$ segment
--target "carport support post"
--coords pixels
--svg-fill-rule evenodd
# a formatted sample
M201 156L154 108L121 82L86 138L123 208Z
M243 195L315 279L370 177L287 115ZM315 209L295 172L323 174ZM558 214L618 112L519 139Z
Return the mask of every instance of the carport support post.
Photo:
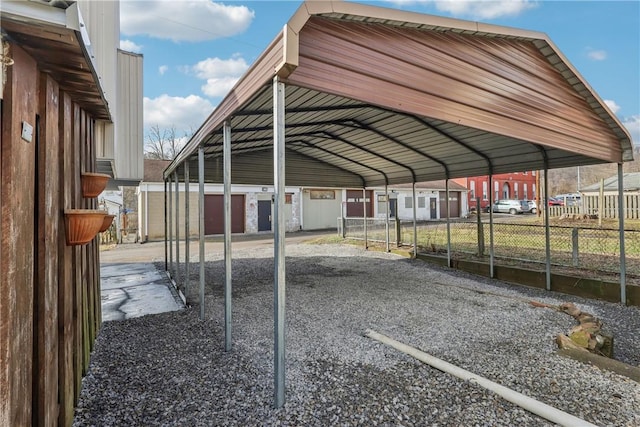
M366 192L366 187L363 187L363 229L364 247L366 251L368 249L367 222L367 213Z
M223 127L223 157L224 211L224 252L225 274L224 298L225 336L225 350L230 351L232 347L232 267L231 262L232 258L231 249L231 223L232 219L231 212L231 128L229 122L225 121Z
M626 305L626 264L625 241L624 225L625 215L624 197L623 172L623 164L618 162L618 203L619 229L620 259L620 296L622 305Z
M185 210L185 269L184 290L184 294L185 300L187 297L187 290L189 286L190 264L190 257L189 242L190 232L189 209L190 189L189 162L187 159L184 164L184 174Z
M198 150L198 180L199 184L198 201L198 228L199 236L198 240L199 244L199 276L200 310L200 319L204 321L205 308L204 310L205 303L204 299L205 291L205 251L204 228L204 149L201 145Z
M167 204L168 200L167 193L167 182L165 178L164 183L164 238L165 260L165 271L168 271L168 240L167 235L168 237L167 216ZM147 190L146 198L148 199L148 192Z
M446 222L447 236L447 266L450 267L452 266L451 261L451 240L450 217L450 213L449 190L449 180L448 176L445 182L446 213L446 217L447 223Z
M172 180L170 177L166 182L168 189L168 220L167 218L168 230L169 256L169 276L173 279L174 274L173 271L174 266L173 263L173 205L172 184Z
M415 180L412 184L412 196L413 230L413 252L414 258L417 258L417 232L416 215L417 217L416 210L416 204L417 202L416 197Z
M176 253L176 263L175 278L176 288L180 289L179 279L180 271L180 255L179 246L180 242L179 237L179 180L178 178L177 167L174 173L175 185L175 194L176 198L175 207L175 237L176 245L175 243Z
M551 291L551 261L550 238L549 208L548 197L548 168L546 159L545 158L544 171L544 199L545 221L545 248L546 270L546 290Z
M490 241L489 245L490 263L490 278L494 278L495 275L494 270L494 235L493 212L493 201L495 196L493 186L493 178L491 173L488 180L489 192L489 202L488 206L489 212L489 237Z
M274 356L274 404L276 408L283 407L285 400L285 292L286 288L285 275L285 147L285 85L279 81L279 77L275 76L273 80L273 103L274 146L273 150L274 156L274 190L275 194L274 213L275 220L274 233Z
M387 184L385 182L385 188L384 188L386 204L386 209L385 232L385 244L386 252L390 252L390 231L389 227L390 211L389 213L390 207L390 203Z

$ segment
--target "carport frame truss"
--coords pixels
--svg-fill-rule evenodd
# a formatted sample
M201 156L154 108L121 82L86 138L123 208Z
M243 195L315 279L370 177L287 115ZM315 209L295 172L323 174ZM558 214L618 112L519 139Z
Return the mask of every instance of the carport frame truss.
M366 249L366 187L383 185L413 183L414 256L417 252L415 185L419 180L446 179L446 197L449 199L449 178L489 174L490 178L495 173L544 169L546 265L546 289L551 289L550 246L546 175L549 168L611 162L618 163L619 202L621 302L626 303L625 281L624 208L622 162L632 159L630 138L626 130L544 34L340 2L305 2L280 34L200 128L165 172L165 269L179 288L181 276L188 287L189 197L185 197L185 275L181 273L179 246L179 182L182 177L186 194L192 175L198 175L200 317L204 320L204 181L224 183L224 288L225 350L232 349L231 190L231 182L242 184L274 185L274 406L281 407L285 400L285 176L289 185L305 185L362 188L365 195L365 245ZM417 48L433 49L432 44L420 45L420 36L463 48L466 42L486 50L484 59L469 53L469 66L492 68L484 62L508 50L526 65L511 64L511 71L531 80L509 82L520 89L510 93L495 89L505 77L498 66L488 80L477 83L477 90L495 96L488 106L475 95L464 102L475 102L469 117L451 115L461 103L458 76L447 75L453 99L437 97L438 88L409 83L390 70L388 88L382 79L376 89L383 93L393 87L402 102L376 93L354 93L357 81L342 82L354 74L360 62L343 58L343 68L320 60L324 37L328 37L344 49L354 48L352 37L340 38L341 31L352 26L374 38L382 35L385 41L406 33L408 43L417 43ZM390 68L395 50L372 42L372 47L349 53L353 56L379 55L380 69ZM533 93L532 87L544 91L544 83L528 73L531 66L545 70L560 94ZM490 196L490 277L494 277L493 219ZM447 202L447 262L451 267L450 214ZM327 66L336 74L327 75L325 80L313 71ZM550 117L541 110L552 110L562 104L563 115ZM519 118L532 134L508 126ZM496 112L508 105L514 117L501 116ZM377 71L358 70L364 81ZM197 151L197 170L189 161ZM531 100L513 101L527 92ZM433 70L424 69L425 76L437 77ZM419 88L422 105L413 98ZM285 103L285 92L288 87L289 107ZM554 133L560 142L552 142ZM407 57L403 63L413 65Z

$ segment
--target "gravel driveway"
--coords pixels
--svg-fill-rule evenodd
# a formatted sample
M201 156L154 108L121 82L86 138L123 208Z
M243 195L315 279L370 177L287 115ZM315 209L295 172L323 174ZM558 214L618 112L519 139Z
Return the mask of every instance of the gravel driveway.
M565 314L527 304L530 299L552 304L572 301L582 310L598 316L615 336L616 359L640 366L640 309L504 284L379 252L367 252L349 245L287 244L287 401L283 409L273 409L273 247L264 246L234 251L233 272L233 351L224 353L222 287L225 275L221 253L210 253L207 258L206 321L199 321L197 304L186 310L103 324L83 387L74 425L119 426L127 425L156 426L268 425L317 426L343 425L539 426L552 424L475 385L436 370L362 335L368 327L597 425L640 426L640 383L557 355L554 337L575 325L575 320ZM189 297L197 301L197 274L193 274ZM197 273L196 263L190 270Z

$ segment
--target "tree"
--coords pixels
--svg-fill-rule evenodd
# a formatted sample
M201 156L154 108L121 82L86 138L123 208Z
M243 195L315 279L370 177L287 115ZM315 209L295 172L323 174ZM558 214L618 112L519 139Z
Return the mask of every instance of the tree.
M193 130L184 133L182 137L178 137L174 124L169 128L160 128L158 124L151 126L145 138L145 158L151 159L168 160L173 160L193 134Z

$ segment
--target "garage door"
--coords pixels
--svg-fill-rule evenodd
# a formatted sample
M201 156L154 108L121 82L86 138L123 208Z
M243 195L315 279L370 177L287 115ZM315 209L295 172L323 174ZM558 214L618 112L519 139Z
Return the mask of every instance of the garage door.
M223 195L205 195L205 235L224 234L224 199ZM232 217L231 228L232 233L244 233L245 229L245 195L231 195L231 213Z
M460 216L460 192L449 191L450 218L455 218ZM440 192L440 218L446 218L446 206L445 202L446 196L446 192Z

